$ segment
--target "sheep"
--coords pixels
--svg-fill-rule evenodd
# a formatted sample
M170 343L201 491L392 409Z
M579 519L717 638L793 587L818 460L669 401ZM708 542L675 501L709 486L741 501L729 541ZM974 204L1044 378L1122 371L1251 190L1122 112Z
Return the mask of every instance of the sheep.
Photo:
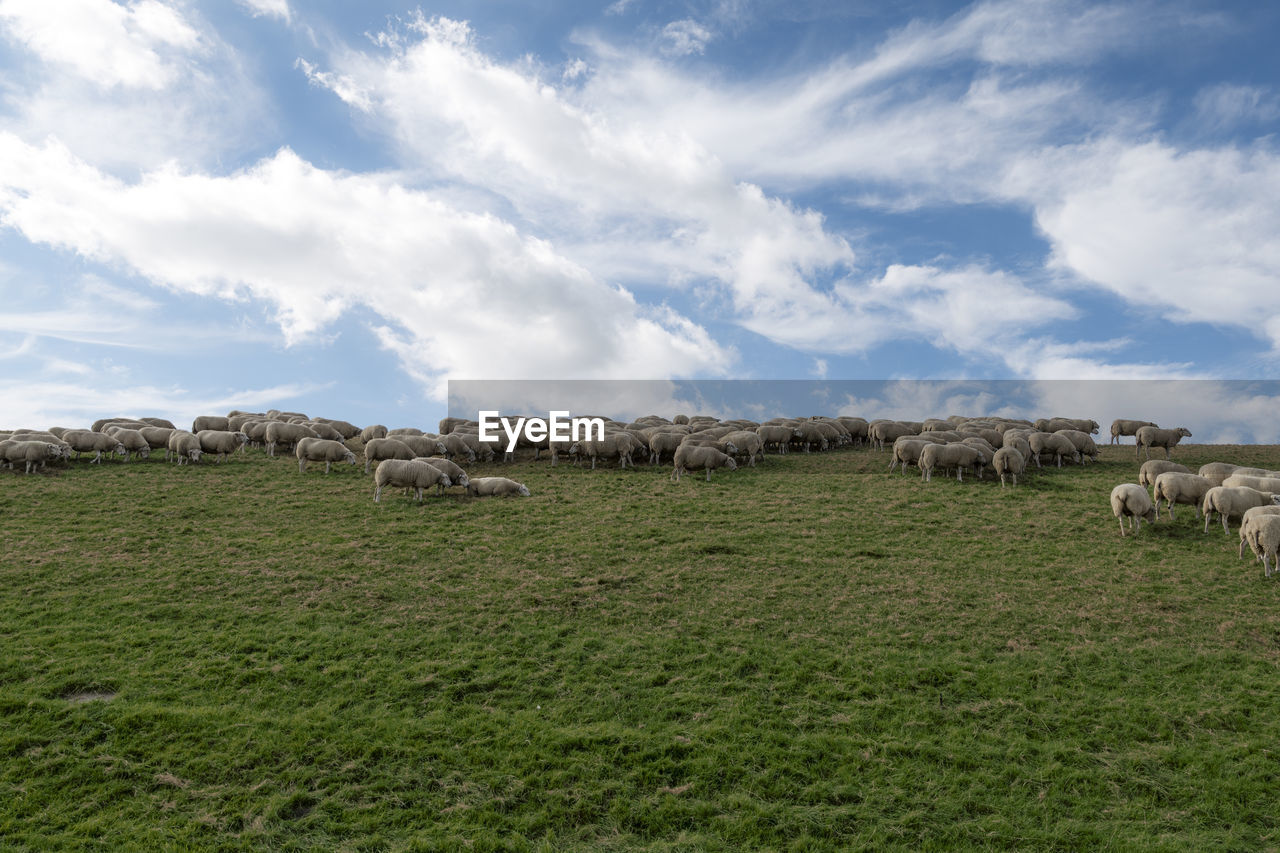
M1037 420L1034 425L1035 430L1052 433L1062 429L1074 429L1090 434L1098 434L1100 427L1096 421L1089 419L1077 419L1056 417L1054 418Z
M757 455L763 458L763 439L753 430L739 430L722 437L724 441L732 444L736 449L736 455L746 454L750 467L755 467Z
M650 464L659 464L663 461L663 457L673 455L686 435L676 432L655 432L650 435L648 445L650 453L649 458ZM785 434L782 440L784 447L790 436L790 430L782 427L774 428ZM770 427L760 427L761 431Z
M311 429L315 434L319 438L341 442L345 440L344 435L334 427L326 422L313 420L302 424Z
M102 433L98 433L87 430L72 430L64 433L63 439L78 455L83 452L91 452L96 454L89 464L100 463L104 452L108 452L121 456L127 455L127 451L121 443L112 437Z
M484 477L471 480L467 488L467 493L472 497L495 496L513 496L530 497L530 491L525 485L504 477Z
M108 433L119 442L126 450L126 461L129 453L135 453L139 459L149 458L152 444L142 435L140 430L136 429L117 428Z
M149 426L173 430L177 426L171 421L163 418L151 417L143 417L138 420Z
M1173 505L1179 503L1192 505L1195 509L1196 520L1199 521L1200 505L1209 489L1214 488L1210 480L1195 474L1176 472L1165 472L1157 476L1154 482L1153 496L1156 518L1159 518L1160 504L1162 500L1166 501L1170 520L1175 520Z
M1111 508L1120 525L1122 538L1125 534L1124 519L1126 515L1130 517L1130 530L1136 535L1144 518L1150 523L1155 523L1155 510L1150 497L1142 486L1130 483L1116 485L1110 493Z
M439 443L439 453L449 458L458 457L463 457L470 463L474 463L476 459L476 452L456 433L440 434Z
M229 431L230 427L229 418L225 417L208 415L204 415L195 417L190 432L197 435L203 430L210 430Z
M0 457L12 466L19 462L24 463L25 474L30 474L33 469L38 470L44 469L48 461L61 458L63 452L58 445L50 442L35 440L11 440L0 441Z
M1232 516L1241 517L1248 508L1280 502L1275 494L1244 487L1235 487L1217 486L1209 489L1203 499L1201 509L1205 518L1204 532L1207 533L1214 511L1219 513L1225 533L1229 533L1228 518Z
M339 433L343 441L354 439L360 435L361 429L348 421L317 417L313 419L316 422L325 424L331 427Z
M1266 492L1280 493L1280 478L1243 475L1238 470L1229 477L1225 479L1221 485L1229 487L1243 486Z
M901 466L901 470L905 474L907 465L918 465L920 456L925 447L937 443L929 439L921 437L903 437L896 440L893 445L891 462L889 466L890 473L896 466Z
M869 438L876 446L878 450L883 450L886 441L891 442L902 436L911 435L918 435L919 431L904 423L891 421L883 421L869 425Z
M1262 561L1264 568L1264 576L1268 578L1273 574L1272 563L1276 564L1276 570L1280 570L1280 564L1277 560L1277 555L1280 550L1280 516L1271 515L1257 516L1251 521L1250 528L1247 533L1247 540L1255 554Z
M242 423L239 431L244 432L249 439L249 443L253 446L265 446L266 442L266 430L273 423L277 423L278 421L267 419L261 420L251 420Z
M236 431L207 429L196 433L201 449L204 453L217 454L219 463L225 460L229 454L236 452L248 442L248 437L245 433Z
M1071 456L1076 463L1081 462L1081 457L1079 452L1068 438L1056 433L1034 432L1028 439L1028 443L1037 468L1041 468L1040 456L1044 453L1051 453L1055 458L1057 467L1061 467L1063 456Z
M631 453L638 449L639 441L628 433L615 433L605 435L603 439L595 440L582 440L571 445L568 452L572 455L582 454L591 460L591 468L595 471L597 459L619 459L619 468L625 468L631 459Z
M674 467L673 478L678 482L683 474L702 469L706 471L706 481L710 481L712 469L725 468L736 471L737 465L732 457L710 446L690 445L681 445L674 455L673 463Z
M388 430L387 437L414 436L420 436L424 435L424 431L420 429L412 427L402 427Z
M417 435L399 434L393 439L402 443L414 452L415 456L426 457L442 453L442 446L438 437L433 435ZM387 438L393 438L389 434Z
M1239 531L1240 539L1238 551L1238 557L1243 558L1244 549L1248 541L1248 535L1255 520L1261 516L1270 515L1280 515L1280 505L1268 505L1250 508L1243 514Z
M269 456L274 456L277 445L282 444L296 446L297 442L304 438L319 438L319 434L305 425L275 421L268 424L265 431L266 449Z
M167 462L169 457L168 450L168 440L175 430L168 428L155 426L151 427L144 427L138 431L148 445L151 450L166 450L165 458Z
M1166 460L1148 460L1141 465L1138 480L1139 484L1149 488L1153 486L1156 479L1162 473L1172 472L1190 474L1190 470L1183 465ZM1221 485L1221 481L1211 483L1213 485Z
M307 461L325 462L325 474L329 473L333 462L345 461L354 466L356 462L355 454L339 441L328 439L303 437L295 444L295 455L299 462L299 473L305 473Z
M987 459L981 449L960 443L942 445L931 444L922 450L918 462L924 482L931 481L932 470L936 467L950 468L955 466L958 481L962 482L962 471L964 467L985 464Z
M992 459L993 470L1000 476L1001 488L1005 487L1006 474L1010 476L1015 487L1017 483L1017 476L1025 471L1026 458L1013 446L1000 448L996 450Z
M1110 429L1111 444L1120 444L1119 440L1121 436L1135 436L1138 429L1146 426L1157 427L1158 425L1152 422L1137 420L1117 419L1112 422Z
M374 501L379 502L382 489L386 486L410 488L414 490L415 500L421 501L423 490L433 485L441 484L446 487L451 486L452 482L441 470L429 464L411 459L385 459L378 464L375 473L375 484Z
M199 462L203 452L198 436L189 432L178 430L174 430L169 439L166 456L168 459L170 452L180 465L187 464L191 462Z
M366 458L364 472L368 474L372 463L388 460L396 460L405 461L415 459L419 454L398 439L384 438L374 438L365 443L363 451Z
M359 436L362 442L367 443L372 440L386 438L388 431L386 426L378 424L367 426L360 431Z
M1171 429L1163 429L1146 425L1136 432L1136 440L1135 457L1138 451L1144 451L1145 458L1149 458L1149 450L1153 447L1162 447L1165 451L1165 459L1169 458L1173 447L1177 445L1182 437L1191 437L1193 433L1182 427Z
M425 462L440 470L450 478L452 485L460 486L466 488L469 484L469 478L467 473L454 462L439 456L416 457L416 461ZM438 486L438 493L443 493L443 486Z
M1072 444L1081 457L1081 462L1085 457L1095 462L1098 460L1099 451L1090 434L1083 431L1071 429L1060 429L1054 433L1066 437Z
M1197 473L1214 482L1214 485L1220 485L1240 467L1231 463L1221 462L1212 462L1201 466Z
M869 426L868 421L860 417L848 416L842 416L835 418L849 433L855 445L859 445L867 441L869 436Z

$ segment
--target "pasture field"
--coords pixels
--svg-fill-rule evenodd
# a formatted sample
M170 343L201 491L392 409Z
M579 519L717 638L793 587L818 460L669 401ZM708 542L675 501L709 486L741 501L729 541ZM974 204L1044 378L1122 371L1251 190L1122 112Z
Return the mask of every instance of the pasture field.
M250 451L223 464L107 463L27 476L0 470L0 846L22 849L503 850L1280 849L1280 587L1217 526L1205 535L1189 510L1124 539L1107 503L1111 486L1137 478L1133 447L1104 449L1100 464L1030 474L1020 487L886 474L888 454L862 449L768 458L760 467L671 482L670 468L594 471L531 462L474 468L527 483L530 499L371 499L373 479L346 465L299 475L295 461ZM1216 459L1280 468L1280 447L1182 445L1174 458L1192 467Z

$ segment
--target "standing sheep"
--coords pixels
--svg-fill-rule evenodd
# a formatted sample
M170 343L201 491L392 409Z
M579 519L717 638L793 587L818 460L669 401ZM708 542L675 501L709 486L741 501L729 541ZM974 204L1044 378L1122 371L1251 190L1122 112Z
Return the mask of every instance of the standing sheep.
M121 456L126 456L127 452L123 445L111 436L87 430L71 430L63 434L62 440L71 446L76 453L89 452L96 454L89 464L101 463L103 453L108 452Z
M8 440L0 442L0 457L12 466L19 462L24 463L25 474L29 474L34 470L43 470L48 461L61 458L62 452L58 445L48 442L35 440L27 441Z
M167 448L166 459L171 453L177 461L179 466L193 462L199 462L203 453L198 436L189 432L178 430L174 430L169 439Z
M1228 519L1232 516L1240 517L1251 508L1280 502L1276 495L1246 487L1235 487L1217 486L1209 489L1204 498L1201 507L1205 520L1204 532L1207 533L1214 512L1219 512L1224 533L1229 533Z
M109 434L119 442L126 450L125 458L127 462L129 452L135 454L138 459L146 459L150 456L151 447L150 442L142 435L141 430L128 428L109 429Z
M1201 466L1197 473L1214 482L1214 485L1222 485L1226 478L1242 467L1226 462L1212 462Z
M961 443L943 445L931 444L922 450L918 462L924 482L931 481L933 469L940 466L946 469L955 467L958 481L962 482L962 472L964 467L973 466L978 469L987 462L987 458L981 449Z
M424 462L437 468L448 477L453 485L465 488L469 485L469 476L462 468L452 461L439 456L417 457L416 461ZM439 487L441 493L444 487Z
M267 424L265 432L266 449L269 456L274 456L276 447L283 444L293 448L301 440L305 438L319 438L319 434L309 427L300 424L288 423L280 421L274 421Z
M229 454L236 452L248 441L248 437L245 433L223 430L205 429L195 434L204 453L217 454L219 463L225 460Z
M1000 477L1001 487L1005 487L1006 475L1010 476L1015 487L1017 483L1017 476L1025 471L1026 459L1015 447L1008 447L1002 447L995 451L992 462L993 468Z
M1166 460L1147 460L1140 468L1138 480L1140 485L1149 488L1153 486L1157 477L1161 474L1169 472L1186 473L1193 473L1183 465ZM1221 485L1221 481L1212 483L1212 485Z
M441 484L446 487L453 485L448 477L438 469L424 462L414 460L386 459L379 463L375 471L375 486L374 501L379 502L382 489L386 486L413 488L416 500L421 502L424 489L434 485Z
M367 443L372 440L386 438L388 434L387 426L376 424L367 426L360 431L359 436L362 442Z
M1110 428L1111 444L1120 444L1119 440L1121 436L1136 436L1137 429L1147 426L1157 427L1158 425L1152 422L1138 420L1122 419L1118 419L1113 421Z
M1138 451L1142 451L1145 458L1149 458L1149 452L1152 447L1162 447L1165 451L1167 460L1170 456L1172 448L1176 446L1183 437L1191 437L1193 433L1182 427L1171 429L1163 429L1146 425L1136 432L1136 440L1135 457Z
M299 473L305 473L307 461L325 462L325 474L329 473L333 462L345 461L354 466L356 462L355 454L342 443L336 440L304 437L298 441L295 447L295 455L299 462Z
M1264 567L1264 576L1268 578L1273 574L1273 563L1280 571L1280 565L1277 561L1277 555L1280 550L1280 516L1270 515L1254 517L1247 533L1247 540L1255 554L1262 562Z
M1042 454L1051 454L1055 459L1057 467L1061 468L1063 456L1069 456L1078 464L1081 460L1080 454L1070 440L1064 436L1054 433L1036 432L1031 434L1027 440L1037 468L1042 468L1040 458Z
M1114 487L1110 495L1110 502L1113 513L1119 521L1122 537L1125 535L1124 516L1130 517L1130 530L1136 535L1144 518L1150 523L1154 523L1155 512L1151 499L1144 488L1136 484L1121 484Z
M198 435L201 430L209 430L230 431L229 417L207 415L203 415L195 417L190 433Z
M1173 509L1175 503L1192 505L1195 509L1196 520L1199 520L1200 507L1205 495L1214 486L1209 480L1196 474L1176 472L1166 472L1158 475L1154 483L1153 496L1156 516L1158 520L1161 500L1166 501L1170 520L1175 520Z
M1238 551L1238 557L1243 558L1244 549L1248 542L1249 534L1256 519L1266 515L1280 516L1280 505L1274 504L1256 507L1246 510L1242 517L1239 532L1240 539Z
M398 439L384 438L374 438L365 443L363 451L366 458L364 473L368 474L372 463L388 460L398 460L403 461L412 460L419 455L412 449Z
M710 481L712 469L723 468L736 471L737 466L732 457L710 446L684 444L679 447L674 455L673 479L678 482L684 474L701 469L706 471L706 481Z

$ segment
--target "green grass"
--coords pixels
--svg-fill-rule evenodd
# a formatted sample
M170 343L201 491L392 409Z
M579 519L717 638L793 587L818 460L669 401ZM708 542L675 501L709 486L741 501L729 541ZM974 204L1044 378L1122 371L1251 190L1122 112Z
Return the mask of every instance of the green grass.
M888 455L865 450L770 458L758 468L670 482L670 468L592 471L532 462L477 468L526 482L531 499L372 499L372 479L347 466L298 474L295 462L251 453L220 465L78 464L40 476L0 475L0 848L13 849L525 850L1280 849L1280 588L1217 527L1205 535L1190 513L1122 539L1107 502L1111 485L1137 480L1132 447L1105 451L1101 464L1032 474L1021 487L885 474ZM1213 458L1280 468L1280 448L1190 446L1175 451L1192 468Z

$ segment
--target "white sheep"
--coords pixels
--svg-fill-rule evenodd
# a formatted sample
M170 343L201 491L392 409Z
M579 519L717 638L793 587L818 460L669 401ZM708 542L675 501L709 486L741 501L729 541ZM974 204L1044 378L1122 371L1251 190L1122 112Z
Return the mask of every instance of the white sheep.
M169 439L166 456L167 460L171 453L180 466L192 462L200 462L203 451L198 436L189 432L178 430L174 430Z
M707 482L711 477L711 470L718 468L725 468L729 470L736 470L737 466L732 457L710 446L683 444L675 452L673 462L674 466L673 478L678 482L683 475L692 471L705 470Z
M274 456L276 447L281 444L295 446L301 440L305 438L320 438L319 434L311 428L301 424L289 423L281 421L272 421L267 424L264 434L268 456Z
M459 433L442 433L438 440L439 445L438 450L440 454L450 458L458 457L466 459L468 463L475 463L477 454Z
M748 463L751 467L755 467L757 456L763 459L763 440L754 429L752 430L738 430L725 435L722 440L732 444L736 449L736 455L746 455Z
M126 448L126 461L129 453L135 453L138 459L145 459L150 457L151 443L144 437L139 429L125 428L114 428L108 433ZM156 429L153 427L142 427L146 429Z
M1166 460L1148 460L1141 465L1138 480L1139 484L1148 488L1153 486L1157 477L1161 474L1171 472L1192 474L1186 466ZM1212 485L1221 485L1221 481L1212 483Z
M1085 458L1097 462L1099 451L1093 439L1089 433L1080 430L1070 429L1055 430L1055 434L1066 437L1072 444L1081 457L1082 463Z
M515 496L530 497L530 490L524 485L505 477L483 477L470 480L467 490L468 494L475 497L492 496Z
M570 445L569 454L591 459L592 471L596 468L597 460L605 460L618 459L620 468L626 468L632 453L642 448L638 439L628 433L614 433L605 435L602 439L590 440L583 439Z
M219 463L225 460L229 454L236 452L248 441L248 436L242 432L234 432L226 430L206 429L196 433L202 452L210 454L217 454Z
M366 443L374 439L382 439L387 437L388 431L386 426L378 424L367 426L360 431L359 436L362 442Z
M1149 452L1152 447L1162 447L1165 451L1166 459L1170 458L1171 451L1180 441L1184 437L1191 437L1192 433L1185 428L1163 429L1151 426L1145 426L1136 431L1136 438L1135 457L1138 451L1144 452L1145 458L1149 458Z
M1027 439L1031 452L1037 468L1041 468L1040 456L1045 453L1052 454L1056 461L1057 467L1061 467L1063 456L1069 456L1078 464L1081 460L1080 454L1069 439L1056 433L1034 432Z
M12 466L20 462L24 464L25 473L30 474L33 469L38 470L44 469L48 461L60 459L63 453L59 446L50 442L35 440L6 440L0 442L0 457Z
M363 450L366 460L364 471L368 473L372 463L388 460L398 460L402 461L411 460L420 455L400 440L388 438L374 438L365 443Z
M1137 430L1145 426L1150 426L1154 427L1158 425L1153 422L1127 419L1117 419L1112 422L1110 429L1111 439L1110 444L1120 444L1119 440L1121 436L1136 436Z
M1280 562L1277 562L1277 555L1280 550L1280 516L1273 515L1257 516L1251 522L1247 535L1247 540L1255 554L1262 562L1264 567L1264 576L1269 578L1273 572L1272 565L1276 565L1277 570L1280 570Z
M1110 495L1110 502L1113 513L1119 522L1122 536L1125 535L1124 516L1130 517L1130 529L1135 535L1140 528L1141 520L1145 518L1151 524L1155 519L1155 512L1151 499L1144 488L1136 484L1127 483L1115 486Z
M379 502L382 489L386 486L410 488L414 490L415 500L422 501L423 490L433 485L441 484L446 487L452 485L450 479L442 471L427 463L414 460L386 459L379 463L375 471L375 486L374 501Z
M930 438L925 438L922 433L922 437L904 436L894 441L889 468L890 472L900 466L902 473L906 473L907 465L918 465L920 456L926 446L939 443Z
M1001 488L1005 487L1006 474L1011 477L1013 485L1017 486L1017 476L1025 471L1026 458L1015 448L1010 446L1000 448L995 451L992 461L993 469L1000 476Z
M1214 482L1215 485L1222 485L1223 481L1234 473L1240 466L1225 462L1212 462L1201 466L1198 470L1198 474Z
M88 452L96 454L89 464L101 463L103 452L109 452L123 457L127 455L127 451L119 441L108 435L87 430L71 430L63 434L62 440L69 444L77 454Z
M1280 505L1272 504L1249 508L1242 516L1239 532L1240 538L1238 552L1238 557L1243 558L1243 552L1247 542L1248 534L1255 520L1266 515L1273 515L1280 516Z
M1221 485L1230 487L1243 486L1266 492L1280 493L1280 478L1249 475L1243 474L1239 469L1223 481Z
M469 476L462 468L455 463L441 456L432 456L428 457L417 457L416 461L425 462L442 471L451 481L452 485L459 486L466 488L469 484ZM438 494L443 492L443 486L438 486Z
M679 432L656 431L650 435L648 443L650 464L661 464L664 458L673 456L686 434ZM791 433L790 429L783 427L760 427L761 430L778 429L783 435L781 441L784 448L789 440ZM763 442L763 434L758 433L761 437Z
M1173 506L1177 503L1192 505L1195 509L1196 520L1199 520L1200 507L1205 495L1214 486L1208 479L1195 474L1178 472L1165 472L1158 475L1154 483L1153 496L1156 518L1159 518L1161 500L1166 502L1170 520L1175 520Z
M203 415L195 417L190 432L197 435L203 430L209 430L230 431L229 417Z
M331 471L331 463L345 461L353 466L357 463L355 454L339 441L328 439L303 437L295 444L295 455L299 462L299 473L304 473L308 461L324 462L326 475Z
M918 462L924 482L931 481L932 472L936 467L955 468L958 481L962 482L962 472L964 467L971 466L977 467L986 463L987 459L981 449L961 443L943 445L931 444L922 450Z
M1217 486L1209 489L1202 502L1201 509L1205 518L1204 532L1207 533L1214 511L1219 513L1224 532L1229 533L1228 519L1232 516L1240 517L1250 508L1280 502L1280 496L1246 487L1235 487Z

